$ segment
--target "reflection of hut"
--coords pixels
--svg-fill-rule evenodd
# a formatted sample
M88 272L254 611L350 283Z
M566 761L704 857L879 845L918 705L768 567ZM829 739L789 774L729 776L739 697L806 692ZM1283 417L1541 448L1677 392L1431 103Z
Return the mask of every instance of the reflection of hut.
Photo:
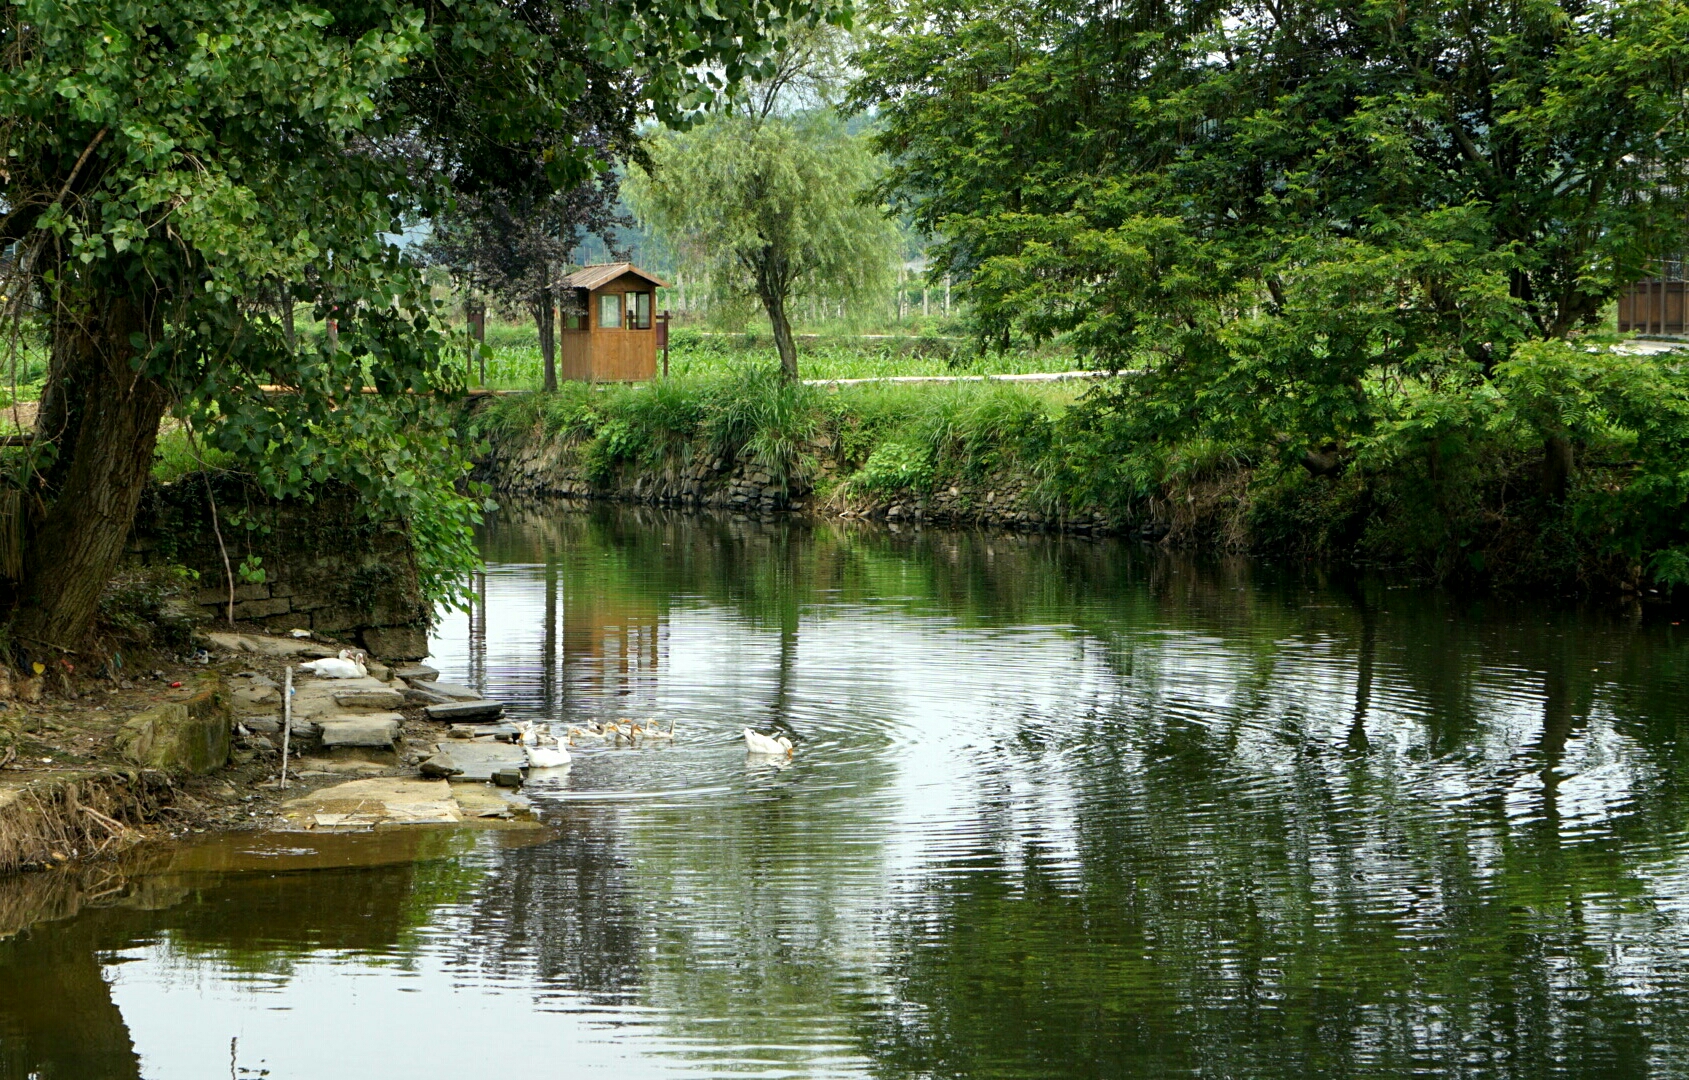
M570 687L574 689L597 693L629 694L640 688L652 688L660 666L667 621L658 605L599 593L576 595L572 591L563 604L562 625L562 657Z
M559 339L560 377L579 381L642 381L656 377L657 319L654 309L655 290L668 284L628 262L588 266L564 278L565 307Z

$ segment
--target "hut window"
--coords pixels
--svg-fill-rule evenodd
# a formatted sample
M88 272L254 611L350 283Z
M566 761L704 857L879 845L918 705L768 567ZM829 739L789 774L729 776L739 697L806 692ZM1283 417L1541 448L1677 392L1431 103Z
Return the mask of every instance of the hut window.
M618 294L601 294L599 298L599 317L598 321L600 329L609 329L620 328L622 324L622 297Z
M648 292L631 292L626 295L628 306L628 324L630 329L648 330L651 328L652 294Z

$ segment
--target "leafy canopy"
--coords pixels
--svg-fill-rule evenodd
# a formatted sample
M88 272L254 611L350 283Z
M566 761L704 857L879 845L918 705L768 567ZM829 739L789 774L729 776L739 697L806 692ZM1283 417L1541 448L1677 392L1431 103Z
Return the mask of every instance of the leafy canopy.
M552 189L567 190L589 177L594 133L649 118L679 122L760 62L764 42L813 10L804 0L609 0L331 0L317 4L244 0L19 0L0 14L0 241L17 244L8 312L14 327L39 321L55 343L48 394L72 420L100 393L120 393L95 361L116 348L141 385L154 387L216 447L233 453L277 495L298 494L331 477L355 483L378 514L396 513L421 523L435 586L472 555L465 526L475 511L453 488L465 472L467 441L433 396L458 389L433 300L415 263L391 241L407 222L445 210L455 191L474 191L537 172ZM65 461L80 443L51 429L25 465L48 513L99 467ZM294 344L280 314L302 300L339 331Z
M893 0L864 57L854 104L879 112L879 145L893 161L881 190L939 238L937 269L962 276L985 341L1066 334L1100 364L1146 372L1107 391L1096 408L1130 424L1130 442L1196 433L1319 444L1369 431L1389 397L1368 390L1405 377L1447 386L1481 384L1525 341L1560 338L1596 322L1616 291L1689 242L1689 108L1689 5L1679 0L1540 0L1354 5L1328 0L1195 0L1171 5Z

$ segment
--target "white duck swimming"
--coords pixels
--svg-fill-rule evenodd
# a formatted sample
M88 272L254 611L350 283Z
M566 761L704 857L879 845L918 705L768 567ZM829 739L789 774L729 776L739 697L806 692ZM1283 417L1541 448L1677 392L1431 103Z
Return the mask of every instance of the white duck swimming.
M748 752L752 754L787 756L791 756L794 748L790 739L783 735L775 737L759 733L749 728L743 728L743 736Z
M568 751L560 746L552 747L532 746L524 748L530 768L538 769L559 768L570 766L572 758Z
M321 678L349 679L366 677L368 673L362 661L363 653L350 649L342 649L336 657L330 657L300 664L300 670L309 672Z

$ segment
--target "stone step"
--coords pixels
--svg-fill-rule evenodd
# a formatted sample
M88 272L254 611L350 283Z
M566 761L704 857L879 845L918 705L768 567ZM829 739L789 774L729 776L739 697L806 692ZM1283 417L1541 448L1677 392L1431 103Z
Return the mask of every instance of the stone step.
M326 748L335 747L350 747L390 749L394 746L402 727L402 717L396 714L344 714L334 717L326 717L320 720L322 746Z
M439 674L438 670L424 664L411 662L394 665L392 669L392 675L408 682L415 680L420 681L431 681L437 679Z
M456 781L472 781L491 782L498 771L510 769L526 769L527 759L522 747L500 742L475 742L453 741L438 744L435 748L437 754L445 753L462 772L451 778Z
M430 681L418 686L414 683L409 684L415 689L443 696L451 700L464 701L475 701L484 700L484 695L469 687L442 681Z
M359 688L350 690L335 692L333 696L335 702L341 709L357 712L389 712L400 707L404 702L404 695L397 690L389 688Z
M430 719L441 722L473 722L478 721L493 722L502 716L504 707L502 702L481 700L446 703L427 706L424 711Z

